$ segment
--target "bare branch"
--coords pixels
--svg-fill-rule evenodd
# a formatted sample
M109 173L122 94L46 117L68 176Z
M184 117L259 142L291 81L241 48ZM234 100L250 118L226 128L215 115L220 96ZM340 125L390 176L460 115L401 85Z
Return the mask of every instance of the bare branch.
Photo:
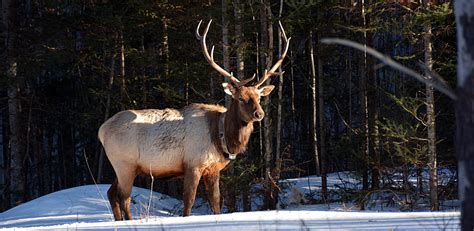
M431 70L426 72L433 78L426 78L412 70L402 65L391 58L379 52L372 48L349 40L337 38L325 38L320 41L326 44L337 44L346 46L351 47L357 49L361 51L367 52L387 65L395 69L412 77L425 84L432 86L453 100L457 100L457 96L453 89L448 86L445 82L440 76L435 74Z
M339 116L340 116L341 119L345 126L355 134L358 135L359 133L348 124L342 115L338 106L337 102L335 100L333 101Z

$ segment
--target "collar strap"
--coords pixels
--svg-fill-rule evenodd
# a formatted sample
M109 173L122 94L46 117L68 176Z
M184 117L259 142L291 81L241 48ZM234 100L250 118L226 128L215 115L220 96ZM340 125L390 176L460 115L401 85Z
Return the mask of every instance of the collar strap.
M225 155L226 154L228 155L224 157L227 160L235 160L237 155L238 154L230 153L227 147L227 145L225 137L225 128L224 124L225 120L225 113L222 113L220 116L218 128L219 132L219 136L221 147Z

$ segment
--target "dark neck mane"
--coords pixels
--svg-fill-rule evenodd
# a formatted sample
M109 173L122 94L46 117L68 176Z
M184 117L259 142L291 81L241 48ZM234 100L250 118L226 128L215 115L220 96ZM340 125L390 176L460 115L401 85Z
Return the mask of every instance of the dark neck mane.
M230 153L237 154L243 153L246 149L250 136L253 130L253 122L247 122L242 119L239 114L238 102L232 102L230 107L225 114L224 127L226 144L228 149Z

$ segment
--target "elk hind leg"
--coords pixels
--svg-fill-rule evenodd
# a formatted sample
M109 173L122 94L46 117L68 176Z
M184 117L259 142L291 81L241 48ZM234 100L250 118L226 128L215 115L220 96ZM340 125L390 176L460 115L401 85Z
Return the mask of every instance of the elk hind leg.
M127 175L122 175L119 179L118 188L120 200L120 207L123 213L124 219L127 220L132 220L132 215L130 206L131 200L130 196L131 194L132 189L134 180L136 176L135 174L129 174ZM135 173L133 172L135 171L131 172L129 173Z
M123 219L122 216L122 212L120 206L120 199L118 189L118 180L116 179L111 186L107 192L108 197L112 210L115 220L118 221Z
M132 189L134 180L136 176L135 170L127 171L127 169L122 168L120 173L116 171L117 175L117 179L109 190L108 195L109 193L109 199L111 203L115 219L118 220L132 220L132 215L130 205L131 200L130 196ZM110 200L110 198L114 198L114 200Z

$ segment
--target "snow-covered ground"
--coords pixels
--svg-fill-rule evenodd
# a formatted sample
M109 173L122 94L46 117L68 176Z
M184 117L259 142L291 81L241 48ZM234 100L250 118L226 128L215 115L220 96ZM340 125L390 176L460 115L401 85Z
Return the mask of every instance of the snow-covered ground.
M20 230L24 229L45 230L79 230L83 229L96 230L116 230L157 229L166 230L170 229L189 230L258 230L262 229L297 230L315 229L346 230L360 229L371 230L446 230L459 229L459 220L460 214L452 209L442 212L383 212L377 211L363 212L357 211L351 204L337 203L314 205L284 206L285 210L269 211L245 212L217 215L209 215L209 206L199 206L199 202L193 209L193 215L189 217L179 217L182 207L182 202L178 200L156 192L150 193L150 190L134 187L132 194L132 210L135 220L115 222L111 213L106 195L109 185L87 185L59 191L36 199L13 208L0 214L0 228ZM320 183L318 177L310 177L286 180L289 186L295 187L306 193L317 190ZM342 183L340 174L329 176L329 186L333 187ZM283 203L288 198L292 191L288 188L282 198ZM351 178L345 175L345 179ZM382 211L392 211L388 209Z

